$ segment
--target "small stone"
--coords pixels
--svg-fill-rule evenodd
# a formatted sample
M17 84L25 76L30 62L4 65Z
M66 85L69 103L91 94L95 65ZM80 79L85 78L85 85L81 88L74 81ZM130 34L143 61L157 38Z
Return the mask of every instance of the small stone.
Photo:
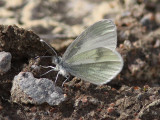
M141 88L137 86L136 86L132 88L135 90L139 90Z
M112 91L116 91L116 89L114 88L112 88Z
M87 96L85 96L80 100L84 103L86 103L88 101Z
M141 60L140 58L139 58L135 60L135 63L129 66L129 70L131 71L132 75L136 75L134 74L136 73L142 69L146 64L146 62Z
M115 110L114 109L113 107L109 107L107 110L107 113L111 113Z
M125 48L128 50L130 50L132 47L133 49L133 47L132 43L128 40L125 40L124 43Z
M112 103L108 106L113 107L116 105L113 103Z
M10 53L8 52L3 52L5 51L1 52L0 53L0 74L6 73L11 67L11 59L12 57Z
M56 86L55 85L51 80L44 78L39 78L41 79L34 78L33 74L29 72L21 72L16 76L14 77L13 84L11 91L11 98L13 102L20 103L18 102L28 104L28 103L35 104L39 104L48 103L50 105L58 105L63 101L65 100L65 95L63 93L62 89Z
M86 95L82 96L84 95L80 96L75 100L74 107L83 108L81 107L88 105L86 104L90 105L88 104L98 105L99 102L98 99L95 98L91 96L84 96Z
M151 13L147 14L140 20L141 24L147 28L153 28L153 25L155 21L155 15Z
M153 95L149 96L149 99L152 101L156 100L155 99L155 97L156 96Z
M160 46L160 40L158 39L157 39L154 45L154 48L159 48Z

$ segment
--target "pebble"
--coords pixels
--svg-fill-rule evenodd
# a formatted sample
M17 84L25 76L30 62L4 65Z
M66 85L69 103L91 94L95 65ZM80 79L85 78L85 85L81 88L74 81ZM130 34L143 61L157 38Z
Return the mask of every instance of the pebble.
M107 113L111 113L115 110L114 109L113 107L109 107L107 110Z
M147 28L152 28L153 26L153 24L155 20L155 15L151 13L146 14L145 17L144 15L140 21L141 24Z
M33 74L29 72L21 72L16 76L14 77L13 84L11 91L11 98L13 102L18 103L22 103L29 104L27 103L36 104L40 105L38 104L48 103L50 105L58 105L65 100L65 95L63 93L62 89L55 85L51 80L44 78L39 78L41 79L34 78Z
M12 57L10 53L8 52L3 52L5 51L1 52L0 53L0 74L6 73L11 67L11 59Z
M132 47L133 49L133 47L132 43L128 40L125 40L124 43L125 48L128 50L130 50Z
M116 105L113 103L112 103L108 106L113 107Z

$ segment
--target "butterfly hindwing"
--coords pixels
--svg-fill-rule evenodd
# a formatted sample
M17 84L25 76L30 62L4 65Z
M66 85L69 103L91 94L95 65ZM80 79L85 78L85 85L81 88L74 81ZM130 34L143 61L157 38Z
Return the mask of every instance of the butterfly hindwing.
M123 66L123 61L119 53L114 50L111 50L107 48L100 47L98 48L92 49L76 55L65 64L67 64L66 69L69 72L73 75L78 77L84 80L91 82L91 83L99 85L107 83L117 75L121 70Z

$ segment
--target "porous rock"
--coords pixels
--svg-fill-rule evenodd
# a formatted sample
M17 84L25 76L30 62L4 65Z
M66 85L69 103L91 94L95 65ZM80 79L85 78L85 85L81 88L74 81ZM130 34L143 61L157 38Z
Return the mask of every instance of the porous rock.
M35 104L39 104L48 103L50 105L58 105L63 101L65 100L65 95L63 93L62 89L56 86L55 85L51 80L44 78L42 78L38 79L33 77L32 73L28 72L21 72L16 76L14 77L13 84L11 91L11 98L13 102L19 103L23 103L28 104L28 103Z

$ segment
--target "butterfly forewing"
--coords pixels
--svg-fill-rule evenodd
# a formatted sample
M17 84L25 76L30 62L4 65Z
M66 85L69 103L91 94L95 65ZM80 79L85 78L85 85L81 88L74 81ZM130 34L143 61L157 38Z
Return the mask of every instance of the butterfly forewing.
M112 21L110 20L105 19L105 20L100 21L94 24L88 28L78 37L75 40L67 49L62 58L65 61L70 59L74 56L83 52L94 49L100 47L106 47L113 50L116 48L117 42L117 38L116 27Z
M117 75L121 70L123 65L123 61L120 55L116 51L105 48L99 47L101 48L96 48L92 50L86 51L80 54L76 55L67 63L66 70L71 73L71 74L80 78L87 81L91 82L91 83L99 85L107 83Z
M113 63L113 61L117 62L115 61L120 61L119 57L117 55L116 56L114 51L113 53L113 50L108 49L101 47L98 48L86 51L76 55L65 61L67 63L71 65L79 65L89 63L95 63L104 62L108 61L106 62L112 61Z

